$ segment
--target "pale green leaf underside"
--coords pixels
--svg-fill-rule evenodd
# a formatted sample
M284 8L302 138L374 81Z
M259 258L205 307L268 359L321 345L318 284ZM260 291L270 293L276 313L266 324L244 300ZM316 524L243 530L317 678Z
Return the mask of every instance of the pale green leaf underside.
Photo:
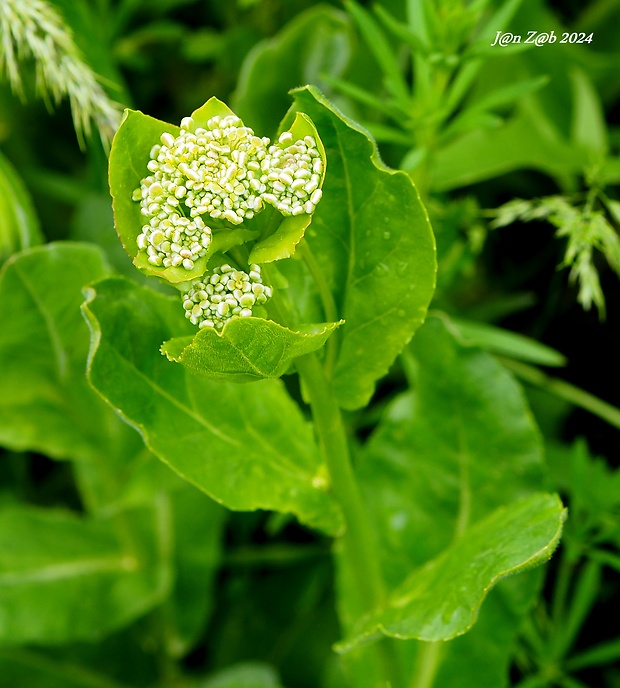
M160 349L169 359L183 364L190 372L216 380L235 382L244 382L278 378L288 371L295 358L319 349L340 323L308 325L295 332L272 321L254 317L233 319L226 324L221 333L211 328L200 329L195 336L175 338L164 343Z
M316 210L311 228L306 234L309 245L334 295L338 311L337 316L346 321L338 334L339 350L333 376L334 389L342 407L352 409L365 405L372 395L376 381L386 374L390 366L424 319L435 284L435 253L434 240L425 210L409 177L404 173L388 169L380 160L374 143L359 126L344 116L312 86L293 90L296 109L307 113L315 123L325 147L329 168L325 181L323 198Z
M229 508L239 510L269 509L293 513L303 522L332 533L339 532L342 523L338 507L317 479L323 472L319 453L309 426L279 380L262 380L250 386L218 382L192 375L183 367L169 361L159 352L162 341L195 331L183 316L177 299L166 297L122 279L110 279L98 283L90 292L84 310L93 333L89 370L90 383L141 433L148 447L161 459L183 477Z
M126 514L124 524L131 522L133 529L140 534L141 548L135 551L117 540L118 528L113 519L95 520L80 518L65 512L24 507L6 507L0 511L0 641L7 643L41 642L53 644L76 640L95 640L127 624L163 598L170 585L170 573L161 561L154 538L155 528L155 514L148 509Z
M529 568L549 559L560 538L565 511L557 495L536 494L509 506L500 508L470 529L439 556L412 573L408 578L391 596L387 607L369 620L362 621L353 631L349 640L340 644L340 651L346 651L380 632L386 635L401 638L414 638L429 641L448 640L467 631L475 621L481 604L488 591L503 577Z

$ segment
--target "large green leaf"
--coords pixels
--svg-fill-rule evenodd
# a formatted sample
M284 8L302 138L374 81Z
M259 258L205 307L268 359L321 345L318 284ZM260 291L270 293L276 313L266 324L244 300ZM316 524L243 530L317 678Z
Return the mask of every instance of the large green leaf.
M0 378L0 444L17 451L34 450L55 458L97 461L104 459L107 464L126 461L141 449L140 438L114 415L89 387L84 375L89 339L88 329L80 313L83 286L103 276L107 270L101 251L90 244L59 243L31 249L15 256L6 263L0 275L0 366L3 372Z
M308 244L336 301L337 316L346 321L338 334L339 351L333 374L334 389L341 405L348 409L361 407L371 398L377 380L382 378L423 320L434 288L435 274L435 256L434 241L426 213L410 178L404 173L388 169L380 160L374 143L359 126L341 114L313 86L294 90L295 108L307 113L315 123L325 146L329 169L325 182L323 198L314 215L313 223L307 235Z
M348 16L330 6L319 5L299 14L273 38L258 43L244 61L237 87L232 100L234 109L245 122L256 130L270 134L275 132L283 115L290 108L289 89L308 83L322 85L323 76L341 77L350 59L351 28Z
M81 518L66 512L25 507L9 506L0 510L0 640L5 643L62 643L76 639L95 640L136 618L163 598L170 587L170 572L165 564L166 556L155 537L157 530L155 515L152 510L143 510L98 520Z
M226 511L203 493L187 483L183 483L183 487L170 492L170 510L173 523L172 534L172 553L175 570L175 577L169 607L167 644L170 655L178 657L184 656L197 642L203 632L213 605L213 587L215 575L220 564L222 531L226 515Z
M549 555L558 537L562 510L556 498L539 494L543 486L542 451L539 435L519 386L497 361L475 346L464 346L451 332L449 320L431 316L417 334L411 346L415 364L415 391L399 396L388 410L359 460L358 475L364 499L378 535L379 553L388 590L423 594L422 582L437 595L430 606L421 601L406 616L404 637L445 638L464 632L474 621L485 593L505 571L521 569ZM481 664L476 672L487 677L489 687L502 686L519 623L535 591L532 579L522 576L500 583L480 609L482 623L461 639L444 646L436 686L458 686L458 666ZM353 597L349 582L351 574L340 561L340 601L342 618L351 629L364 606ZM412 643L404 653L409 671L422 645ZM386 611L386 622L392 631L393 611ZM469 566L482 556L484 566ZM450 590L462 590L456 597L450 598ZM467 591L472 595L469 605L465 604ZM374 623L362 632L374 632Z
M278 380L264 380L249 386L215 382L189 374L183 367L167 360L159 351L162 342L173 336L185 335L192 328L184 317L176 299L163 296L122 279L100 281L89 293L84 309L92 331L89 377L92 384L142 435L148 447L179 474L228 507L240 510L271 509L294 513L303 522L333 533L341 529L341 519L337 506L325 489L321 460L309 426Z
M195 336L175 338L164 343L160 349L169 359L183 364L190 372L216 380L246 382L279 377L286 373L295 358L319 349L340 323L304 326L295 332L272 321L259 318L235 318L227 323L221 333L212 328L203 328Z
M548 560L558 543L564 518L564 511L558 496L541 493L500 508L471 528L437 557L413 572L400 587L393 592L385 609L370 619L365 619L353 629L352 640L341 645L342 649L358 644L380 631L386 635L402 638L415 638L429 641L448 640L469 630L476 620L479 609L489 589L504 577Z

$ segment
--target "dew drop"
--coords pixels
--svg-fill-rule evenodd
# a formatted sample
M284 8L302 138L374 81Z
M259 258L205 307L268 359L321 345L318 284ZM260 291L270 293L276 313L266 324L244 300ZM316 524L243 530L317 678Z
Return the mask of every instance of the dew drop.
M408 267L408 263L403 261L401 261L397 263L396 268L396 272L399 277L403 277L407 273Z
M390 238L391 234L389 231L384 231L383 234L384 239L386 239L386 240Z

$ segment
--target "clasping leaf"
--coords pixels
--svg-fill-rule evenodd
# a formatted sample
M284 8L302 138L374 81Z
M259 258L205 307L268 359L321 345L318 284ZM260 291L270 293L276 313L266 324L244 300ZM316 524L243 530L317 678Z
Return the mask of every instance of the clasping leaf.
M306 325L295 331L269 320L252 317L231 319L219 334L214 328L203 328L193 337L179 337L169 340L162 345L161 350L170 360L181 363L194 373L218 380L245 382L268 378L278 378L288 371L295 358L319 349L342 322L316 325Z

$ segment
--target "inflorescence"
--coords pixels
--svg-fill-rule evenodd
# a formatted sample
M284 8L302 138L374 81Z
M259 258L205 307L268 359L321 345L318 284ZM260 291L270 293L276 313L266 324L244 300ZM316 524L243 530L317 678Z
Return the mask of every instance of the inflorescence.
M194 281L190 289L184 296L183 306L186 317L195 325L201 328L209 326L221 330L227 321L235 316L246 317L251 316L254 305L262 305L272 296L271 287L263 285L260 266L254 264L250 266L249 274L225 264L214 269L209 279L202 281Z
M133 199L140 202L141 212L147 222L137 238L138 248L147 252L149 263L154 266L194 268L195 261L206 254L212 239L212 229L205 223L204 216L238 225L250 219L268 203L287 217L313 212L323 193L319 187L323 171L323 163L315 139L310 135L294 142L291 132L282 133L277 145L271 145L267 137L260 138L235 115L222 117L216 116L207 121L207 128L197 127L192 117L183 118L178 137L167 132L161 135L161 144L153 147L147 167L151 174L142 180L140 187L134 192Z

